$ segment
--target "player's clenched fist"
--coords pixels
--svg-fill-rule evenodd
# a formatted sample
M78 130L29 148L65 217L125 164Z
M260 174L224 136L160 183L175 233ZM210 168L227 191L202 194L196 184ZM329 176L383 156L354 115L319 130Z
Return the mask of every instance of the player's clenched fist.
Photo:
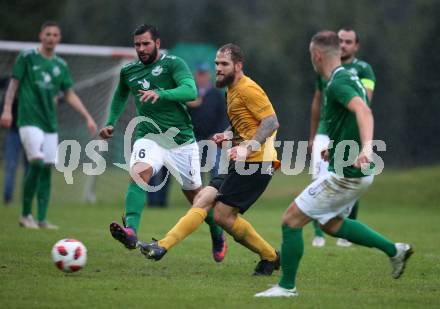
M112 137L113 135L114 127L112 126L107 126L101 129L99 134L102 139L107 139Z
M211 140L215 142L217 144L219 144L226 140L231 140L233 136L233 135L232 131L224 131L226 132L218 133L214 134L211 138Z
M1 126L6 127L4 128L9 128L11 126L12 122L12 116L10 112L3 112L1 116L0 121Z

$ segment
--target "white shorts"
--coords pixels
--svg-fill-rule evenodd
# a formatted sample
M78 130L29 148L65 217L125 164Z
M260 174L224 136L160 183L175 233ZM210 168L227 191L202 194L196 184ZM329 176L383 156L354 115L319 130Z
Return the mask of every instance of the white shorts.
M313 142L311 162L312 168L312 179L314 180L319 178L329 173L328 170L329 163L325 161L321 158L321 152L326 149L327 149L329 144L330 140L328 136L323 134L316 134Z
M130 163L130 169L138 162L146 163L151 166L153 170L153 175L157 174L164 165L166 166L169 171L177 180L181 185L183 190L193 190L198 188L202 185L200 173L200 157L197 143L194 143L170 149L166 149L157 144L155 141L149 139L141 138L134 143Z
M341 177L332 172L312 182L295 200L295 202L301 211L309 217L320 222L320 224L324 224L334 217L346 217L350 214L351 210L355 203L373 182L374 176L369 176L358 178L347 178Z
M37 127L33 126L24 126L19 128L19 133L22 144L26 154L27 159L30 161L37 159L41 159L47 164L55 164L57 160L58 133L47 133Z

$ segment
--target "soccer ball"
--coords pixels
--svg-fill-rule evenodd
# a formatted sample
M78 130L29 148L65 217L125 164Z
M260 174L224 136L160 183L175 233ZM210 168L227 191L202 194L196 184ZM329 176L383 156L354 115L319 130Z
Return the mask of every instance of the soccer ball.
M56 267L61 270L68 273L79 271L81 269L85 266L87 258L87 250L85 246L79 241L74 239L62 239L55 244L52 249L51 253L53 261Z

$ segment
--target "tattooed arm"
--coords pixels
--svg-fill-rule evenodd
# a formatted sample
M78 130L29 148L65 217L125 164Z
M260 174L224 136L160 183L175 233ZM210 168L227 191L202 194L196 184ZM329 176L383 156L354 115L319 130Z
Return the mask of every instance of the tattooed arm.
M272 135L279 127L279 123L276 114L274 114L269 116L262 119L259 126L258 127L255 134L251 139L256 141L261 145L265 143L266 139Z
M256 132L252 138L239 145L234 147L229 150L229 155L231 159L236 160L245 160L246 158L251 152L256 150L267 141L265 140L270 137L279 127L279 123L276 114L273 114L262 119L256 131ZM258 141L258 146L254 144Z

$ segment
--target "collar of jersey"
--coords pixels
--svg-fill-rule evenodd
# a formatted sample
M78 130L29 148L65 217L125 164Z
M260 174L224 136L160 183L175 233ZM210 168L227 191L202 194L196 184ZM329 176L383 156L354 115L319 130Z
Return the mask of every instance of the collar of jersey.
M228 90L232 90L236 88L241 84L245 82L247 78L247 76L243 74L243 75L235 85L231 87L228 87Z
M342 70L344 70L344 68L341 64L341 66L336 67L333 71L331 75L328 83L330 84L334 78L337 73Z

